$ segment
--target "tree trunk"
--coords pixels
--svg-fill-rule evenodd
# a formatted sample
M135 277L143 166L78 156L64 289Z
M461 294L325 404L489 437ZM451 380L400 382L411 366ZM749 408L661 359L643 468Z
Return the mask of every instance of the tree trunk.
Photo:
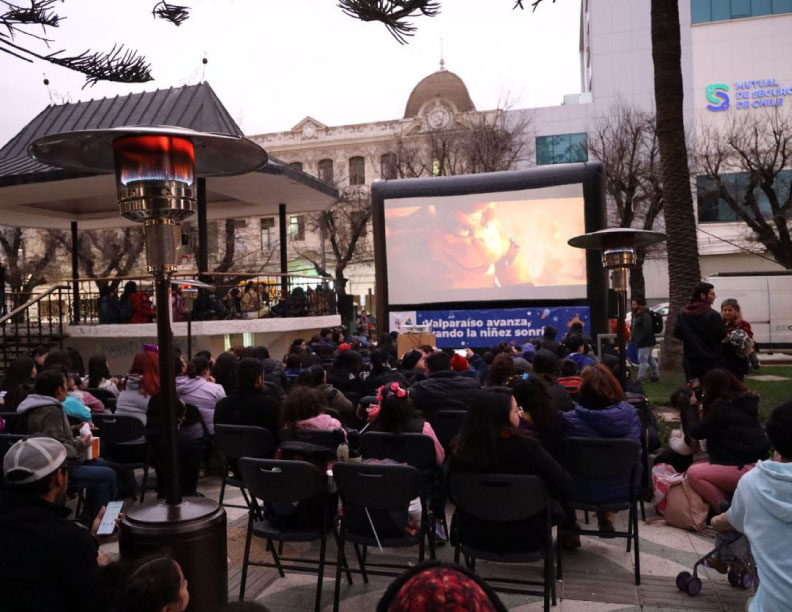
M630 295L633 300L638 297L642 298L646 298L645 279L643 268L645 257L644 249L638 248L636 251L636 258L637 262L635 266L630 269L629 277L630 291Z
M657 132L664 200L665 223L668 237L667 254L669 273L670 312L667 322L662 363L664 369L679 369L682 355L681 343L672 336L677 312L684 306L695 283L700 281L700 270L696 231L696 220L693 207L683 113L683 88L681 64L680 27L678 0L651 0L651 28Z

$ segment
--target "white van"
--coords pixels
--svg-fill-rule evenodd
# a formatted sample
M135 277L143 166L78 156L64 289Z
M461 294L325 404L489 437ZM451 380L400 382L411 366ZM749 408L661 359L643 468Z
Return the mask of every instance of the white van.
M703 280L714 285L717 298L712 307L718 309L722 301L727 298L737 299L740 305L743 318L751 324L755 340L762 350L770 348L792 348L792 272L750 273L719 273Z

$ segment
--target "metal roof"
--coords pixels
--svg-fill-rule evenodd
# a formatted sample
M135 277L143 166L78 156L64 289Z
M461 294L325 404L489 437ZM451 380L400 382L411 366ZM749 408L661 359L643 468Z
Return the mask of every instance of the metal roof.
M124 126L151 125L168 125L188 128L198 131L243 136L242 131L232 118L208 83L203 82L199 84L107 98L48 106L40 113L0 150L0 184L17 184L31 180L40 180L44 175L75 174L34 161L27 155L27 148L35 139L54 133Z

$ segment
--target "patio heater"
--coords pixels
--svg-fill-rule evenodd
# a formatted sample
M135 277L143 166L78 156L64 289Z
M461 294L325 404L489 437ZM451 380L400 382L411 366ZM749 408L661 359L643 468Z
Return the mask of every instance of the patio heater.
M164 435L161 460L164 474L165 500L134 507L125 514L120 531L121 555L132 556L168 549L179 562L190 584L191 596L190 612L215 610L227 601L226 519L224 510L215 502L206 498L183 498L180 490L176 426L175 355L170 318L171 300L171 276L180 260L181 232L180 222L195 212L197 196L196 177L244 174L267 164L267 153L252 141L238 137L198 132L178 127L153 126L149 127L126 127L55 134L40 138L30 145L28 152L35 160L52 165L88 172L115 173L118 202L121 216L144 225L148 271L154 275L159 353L160 389Z
M602 263L604 268L610 271L611 287L617 295L617 346L619 354L619 381L623 389L626 383L626 335L625 330L627 306L627 293L629 289L628 270L637 263L636 248L642 248L666 240L666 235L662 233L629 228L610 228L573 237L568 242L569 246L590 250L598 250L602 252Z

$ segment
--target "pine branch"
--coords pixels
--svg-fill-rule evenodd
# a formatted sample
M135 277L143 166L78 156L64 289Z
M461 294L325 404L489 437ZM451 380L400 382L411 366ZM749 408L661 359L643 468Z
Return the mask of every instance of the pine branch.
M152 13L156 19L162 19L170 22L178 27L190 17L189 13L190 7L170 4L164 1L160 1L155 6Z
M62 50L43 56L31 53L39 58L86 75L86 81L83 87L95 85L99 80L128 83L140 83L153 80L150 69L150 64L135 50L125 49L123 45L114 45L112 49L106 53L86 51L76 56L61 56Z
M378 21L384 24L392 36L401 44L407 44L407 37L413 36L417 28L405 19L412 16L418 16L435 17L440 11L440 2L435 0L339 0L338 6L347 15L365 22Z
M45 27L57 27L60 25L61 17L51 9L57 0L32 0L30 7L23 7L7 2L3 2L8 8L0 17L0 23L6 27L12 32L19 25L29 25L33 24Z

